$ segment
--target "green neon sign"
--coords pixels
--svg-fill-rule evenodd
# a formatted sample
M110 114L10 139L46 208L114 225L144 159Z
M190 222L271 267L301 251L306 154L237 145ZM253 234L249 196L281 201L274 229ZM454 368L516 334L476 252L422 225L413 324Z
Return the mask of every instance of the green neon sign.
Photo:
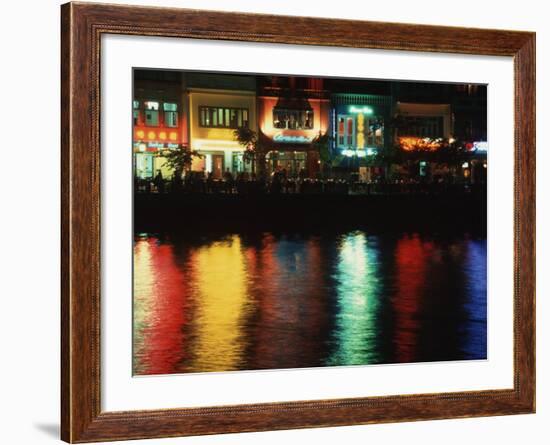
M365 106L359 107L352 105L347 110L351 113L352 113L373 114L373 110L371 107Z

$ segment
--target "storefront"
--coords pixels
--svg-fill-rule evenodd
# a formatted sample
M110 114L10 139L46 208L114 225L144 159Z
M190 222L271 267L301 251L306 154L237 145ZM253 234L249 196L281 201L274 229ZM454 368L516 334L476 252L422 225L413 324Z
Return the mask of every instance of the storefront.
M160 172L165 180L172 177L173 171L166 164L166 158L161 155L168 150L173 150L187 146L186 126L187 122L179 86L165 91L159 91L155 86L145 82L139 82L136 87L137 94L133 101L133 142L134 176L141 180L151 180Z
M331 122L332 150L333 164L338 168L345 171L358 174L360 179L364 181L370 181L384 174L383 167L374 165L371 161L378 151L392 144L392 135L386 133L386 126L391 118L392 108L391 96L344 93L346 94L332 94Z
M160 172L164 179L171 179L173 172L166 164L166 158L162 154L167 150L177 149L180 146L177 144L155 142L146 143L140 142L134 144L134 175L139 179L151 179Z
M308 171L308 166L306 162L308 159L308 155L306 151L279 151L273 150L268 153L266 161L267 161L267 165L268 175L276 171L284 172L289 177L298 177L301 171L303 175ZM309 159L311 162L312 156L310 153Z
M191 171L202 172L206 175L210 174L215 179L221 179L225 174L229 173L234 177L240 173L252 171L252 163L244 159L244 147L239 144L235 137L235 131L239 128L256 129L256 98L255 91L241 90L224 90L200 88L189 88L190 130L190 141L192 150L195 150L202 155L193 159Z
M327 132L330 107L330 100L320 97L277 97L264 95L259 97L259 116L261 137L265 138L270 149L267 154L266 161L267 173L280 172L289 177L315 177L320 170L320 162L319 149L315 144L315 140L319 135L323 135Z
M251 162L248 162L244 159L242 146L231 144L224 144L219 141L214 141L216 142L200 144L200 149L193 148L199 152L201 156L193 158L191 171L202 172L206 175L211 174L213 179L220 179L229 171L233 177L243 172L252 172L252 167Z
M164 178L170 178L173 173L165 164L166 160L162 155L163 151L176 149L185 144L185 138L181 128L182 116L178 114L178 102L142 101L134 100L134 119L133 142L134 164L134 175L140 179L151 179L160 171Z

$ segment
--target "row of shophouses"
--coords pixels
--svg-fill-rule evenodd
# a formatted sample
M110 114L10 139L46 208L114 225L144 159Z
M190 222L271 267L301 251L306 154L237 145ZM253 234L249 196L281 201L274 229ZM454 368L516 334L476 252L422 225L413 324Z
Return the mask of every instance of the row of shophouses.
M387 167L372 165L368 158L381 149L395 144L396 138L404 144L414 145L416 141L451 140L455 137L468 142L472 154L459 173L472 182L484 180L487 147L485 93L479 91L476 85L439 85L438 103L434 103L434 85L340 81L308 77L248 76L190 72L134 71L133 127L134 172L137 178L152 178L160 172L165 179L174 173L168 169L162 154L171 149L189 148L201 154L193 159L191 170L216 178L222 178L229 173L234 177L240 173L254 171L244 155L244 147L235 139L235 130L243 126L254 130L269 148L266 154L266 174L281 170L290 177L301 175L314 178L321 174L326 160L314 140L320 135L329 134L328 146L324 155L330 158L331 172L335 175L355 174L360 179L368 181L401 173L397 164L390 173ZM422 176L447 173L436 169L450 168L420 162L418 174ZM403 120L397 132L387 126L397 115Z

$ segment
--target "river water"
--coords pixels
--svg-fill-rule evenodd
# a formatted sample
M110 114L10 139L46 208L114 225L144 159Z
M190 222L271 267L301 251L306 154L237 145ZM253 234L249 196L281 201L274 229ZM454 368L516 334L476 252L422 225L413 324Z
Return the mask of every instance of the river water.
M380 235L358 230L313 235L262 233L185 238L166 234L138 234L134 244L134 282L133 375L359 365L390 363L485 359L487 351L486 320L486 240L469 234L428 236L407 232Z

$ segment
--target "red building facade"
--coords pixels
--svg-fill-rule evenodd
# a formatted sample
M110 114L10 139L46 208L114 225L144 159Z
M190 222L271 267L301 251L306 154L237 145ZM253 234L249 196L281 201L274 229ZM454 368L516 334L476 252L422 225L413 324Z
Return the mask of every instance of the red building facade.
M184 78L180 73L174 72L148 71L135 72L134 85L133 114L133 137L134 171L135 176L140 179L149 179L153 177L160 171L163 177L170 177L172 172L164 166L166 160L162 155L164 151L188 146L188 136Z
M269 150L266 157L267 161L267 173L271 174L276 171L283 172L290 177L304 176L314 178L320 169L319 149L314 144L315 138L326 133L329 126L330 101L327 93L323 88L323 79L313 78L285 77L270 76L260 80L258 100L258 120L260 135L267 143Z

